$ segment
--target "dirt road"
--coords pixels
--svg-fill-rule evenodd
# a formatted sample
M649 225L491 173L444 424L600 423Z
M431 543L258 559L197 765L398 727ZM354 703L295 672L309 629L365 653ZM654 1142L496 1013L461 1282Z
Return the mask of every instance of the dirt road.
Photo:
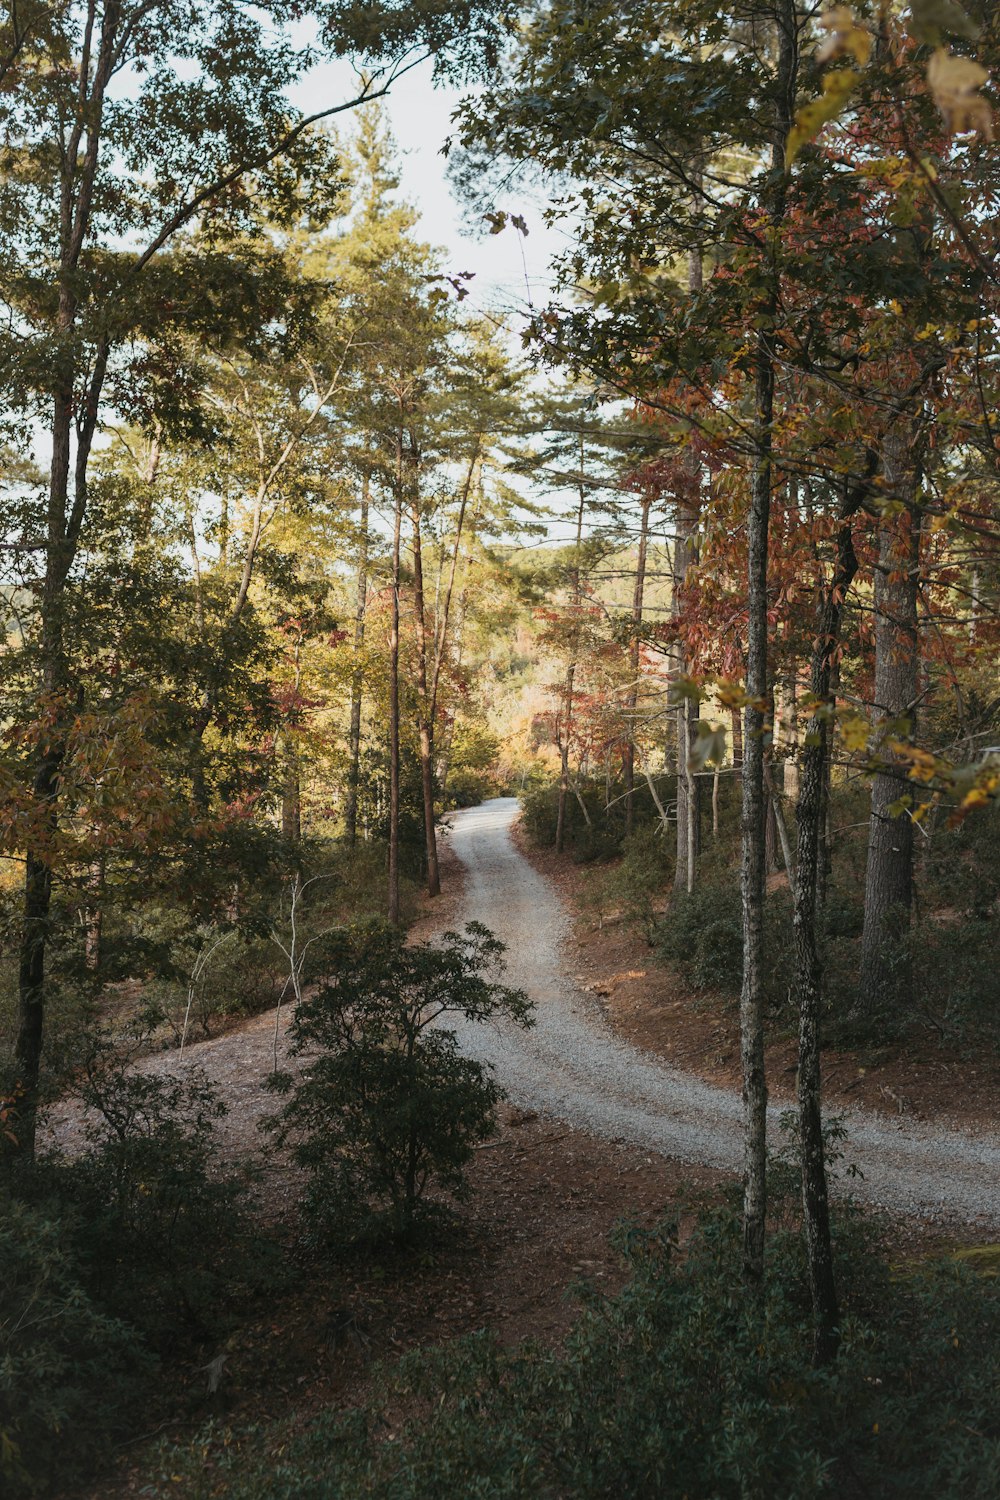
M470 1025L461 1030L466 1051L492 1063L513 1101L607 1139L627 1141L693 1164L740 1170L741 1103L737 1095L676 1070L614 1037L594 1000L567 976L564 944L570 933L569 916L555 888L518 853L509 833L517 811L516 799L504 797L454 815L451 843L468 874L459 922L479 920L508 946L508 982L525 989L536 1003L536 1025L531 1031ZM996 1134L966 1135L856 1112L843 1115L848 1131L843 1165L855 1164L864 1177L846 1182L850 1192L892 1210L990 1225L1000 1224L1000 1139ZM781 1140L777 1110L769 1121L775 1147Z

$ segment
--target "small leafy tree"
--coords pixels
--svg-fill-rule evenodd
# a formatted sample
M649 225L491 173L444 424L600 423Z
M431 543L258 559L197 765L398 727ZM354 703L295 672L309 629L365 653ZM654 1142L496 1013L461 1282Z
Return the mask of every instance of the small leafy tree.
M345 927L324 939L324 981L298 1007L291 1029L292 1052L309 1058L298 1081L288 1074L273 1074L272 1088L289 1096L280 1114L266 1123L281 1142L292 1141L296 1161L310 1174L304 1209L324 1238L342 1242L373 1231L405 1237L429 1211L424 1194L433 1185L460 1201L466 1191L464 1172L475 1145L492 1133L501 1089L482 1063L461 1055L457 1034L441 1023L449 1015L474 1023L507 1019L522 1027L531 1024L528 997L501 984L503 946L482 924L468 923L464 935L446 932L440 946L408 945L383 922Z

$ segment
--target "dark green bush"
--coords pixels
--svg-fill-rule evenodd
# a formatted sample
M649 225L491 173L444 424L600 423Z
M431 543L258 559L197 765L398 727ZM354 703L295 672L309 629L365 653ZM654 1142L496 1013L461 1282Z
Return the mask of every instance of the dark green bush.
M620 852L625 832L621 786L606 787L603 781L598 785L586 782L578 783L578 789L586 807L588 822L584 817L575 793L572 789L567 795L564 834L565 849L579 860L612 858ZM552 847L556 840L559 792L558 777L542 781L532 780L519 793L523 826L530 841L541 847ZM651 821L651 814L641 797L638 805L640 826Z
M831 1370L813 1369L803 1248L797 1232L773 1237L764 1292L748 1296L741 1281L739 1218L727 1209L704 1217L682 1254L670 1229L627 1232L622 1240L632 1274L623 1292L612 1300L590 1299L563 1349L500 1348L485 1336L407 1357L390 1380L384 1399L395 1414L391 1442L376 1408L367 1417L324 1415L304 1433L257 1429L245 1434L206 1433L186 1454L169 1449L154 1496L177 1493L172 1475L181 1474L190 1500L319 1500L368 1495L384 1500L434 1500L447 1495L498 1500L670 1500L814 1500L823 1494L839 1500L992 1500L1000 1455L1000 1416L994 1398L1000 1366L1000 1287L945 1265L895 1279L866 1242L871 1227L855 1221L837 1243L844 1302L841 1358ZM414 1414L401 1425L400 1406Z
M674 852L672 845L659 828L645 827L626 837L622 847L622 860L612 871L600 880L600 903L603 908L618 908L624 920L637 923L650 945L655 940L658 923L657 908L661 903L672 879Z
M691 893L681 891L673 894L667 911L656 933L657 952L664 961L677 966L693 987L699 990L715 989L723 992L738 993L742 972L742 922L739 883L734 871L725 871L723 877L700 880Z
M293 1052L307 1054L301 1078L277 1074L271 1085L289 1098L280 1113L267 1123L281 1142L291 1141L296 1159L310 1177L303 1208L322 1239L338 1244L385 1233L393 1237L408 1235L429 1211L426 1189L433 1187L460 1199L464 1191L464 1170L475 1144L492 1133L500 1090L482 1064L460 1054L455 1033L439 1023L449 1015L477 1022L505 1017L519 1024L528 1024L528 998L497 983L503 946L478 924L469 924L463 936L448 932L439 944L406 946L398 933L383 923L369 923L330 934L321 945L327 981L298 1005L292 1026Z
M80 1099L86 1111L86 1149L77 1158L51 1157L43 1163L27 1190L57 1200L72 1219L75 1255L89 1292L100 1304L140 1329L155 1346L167 1349L182 1340L218 1333L241 1288L251 1287L268 1274L276 1252L252 1220L251 1175L243 1168L219 1170L214 1158L214 1123L226 1110L206 1081L195 1072L178 1078L134 1069L127 1050L103 1038L91 1043L84 1063Z
M44 1492L57 1478L66 1483L106 1456L113 1442L127 1430L154 1364L132 1330L96 1306L87 1292L68 1246L66 1230L37 1209L6 1196L0 1198L0 1493L8 1500Z

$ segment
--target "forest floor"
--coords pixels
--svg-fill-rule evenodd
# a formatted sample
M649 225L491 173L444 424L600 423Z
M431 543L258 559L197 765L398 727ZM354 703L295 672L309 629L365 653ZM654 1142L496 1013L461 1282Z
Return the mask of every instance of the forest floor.
M470 1174L471 1195L459 1232L432 1249L376 1263L318 1261L298 1242L294 1206L298 1184L288 1163L275 1158L264 1175L261 1215L286 1242L290 1275L262 1308L245 1308L221 1350L228 1357L218 1393L206 1393L204 1366L220 1349L195 1350L166 1368L150 1429L180 1441L209 1418L225 1423L282 1420L298 1428L323 1408L357 1406L369 1392L375 1363L486 1328L507 1343L527 1336L558 1342L576 1313L575 1283L613 1291L623 1276L611 1232L622 1219L648 1226L665 1215L680 1218L682 1233L701 1203L734 1177L716 1167L687 1164L634 1141L604 1139L568 1124L554 1112L505 1104L497 1136L478 1150ZM694 1022L668 1009L680 999L667 977L641 958L642 936L612 926L596 932L579 920L564 934L559 952L588 1008L599 1002L633 1042L650 1049L677 1045L669 1061L729 1083L723 1051L731 1044L709 1007L693 1012ZM190 1049L146 1059L144 1066L167 1070L196 1067L218 1086L230 1109L219 1128L223 1155L260 1153L259 1119L274 1106L262 1083L273 1064L275 1014L270 1011ZM983 1242L983 1226L903 1218L885 1222L883 1231L894 1258L910 1258L961 1243ZM412 930L415 941L464 923L475 903L469 875L448 838L443 853L445 891ZM140 1439L122 1449L119 1466L77 1500L139 1495L150 1473L152 1443ZM581 874L573 864L532 853L531 864L570 905ZM70 1145L80 1132L79 1116L69 1109L52 1125L60 1141ZM287 1011L278 1026L280 1061ZM644 1007L653 1019L639 1025Z
M627 1041L702 1079L730 1088L740 1087L739 1023L737 1001L714 991L693 996L680 974L657 961L638 926L612 915L595 920L588 897L595 867L532 845L516 823L512 835L519 852L556 888L574 916L566 960L584 988L594 996L611 1028ZM829 1111L857 1107L888 1117L935 1123L952 1130L991 1131L997 1129L1000 1092L1000 1060L986 1056L972 1058L945 1042L929 1027L892 1046L853 1049L824 1048L823 1062L824 1101ZM786 1033L770 1040L765 1058L771 1098L791 1104L794 1100L797 1042ZM769 900L787 899L787 885L775 880Z

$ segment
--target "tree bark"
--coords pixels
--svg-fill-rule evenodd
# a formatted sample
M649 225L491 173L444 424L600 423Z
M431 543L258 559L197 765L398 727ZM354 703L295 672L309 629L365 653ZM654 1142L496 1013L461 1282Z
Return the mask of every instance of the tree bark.
M291 725L285 733L285 760L282 802L282 837L288 844L297 845L301 842L301 776L299 748ZM293 663L293 686L297 705L301 684L301 650L302 638L301 633L295 641Z
M581 630L580 613L582 597L581 559L583 526L586 498L584 467L585 458L584 437L580 436L580 479L576 526L574 566L572 572L572 591L573 625L563 693L564 706L561 718L561 764L555 845L557 853L563 852L567 825L567 809L570 786L569 758L572 727L573 697Z
M284 784L282 796L282 837L289 844L297 845L301 840L301 789L298 756L294 744L290 743L286 747L286 759Z
M879 553L874 582L875 632L874 722L881 725L879 756L887 757L884 739L891 733L901 738L912 736L919 685L920 652L917 605L920 555L920 521L913 504L918 476L912 459L913 423L901 421L885 440L883 474L886 493L905 500L907 509L882 518L878 533ZM862 1020L884 1009L905 1010L912 1005L912 970L907 949L913 897L913 823L906 812L896 816L890 809L911 788L904 770L896 771L890 762L873 777L859 987L853 1015Z
M769 287L762 298L754 359L754 456L748 522L748 573L747 704L745 722L741 825L742 841L743 975L740 1004L742 1091L745 1117L743 1273L752 1286L763 1278L766 1203L766 1138L767 1090L765 1070L763 1009L764 981L763 920L765 888L764 706L768 692L767 605L769 525L773 474L773 427L775 392L775 366L770 330L777 311L778 271L773 259L777 232L785 210L784 145L792 120L797 69L798 17L795 0L779 0L774 14L778 32L778 57L773 89L774 105L771 172L766 204L770 263L763 267Z
M434 898L440 894L440 881L436 837L434 798L434 730L429 691L427 630L422 561L422 532L419 499L415 496L411 509L414 591L418 678L418 722L426 864L427 895Z
M826 716L815 712L805 736L801 757L797 811L797 853L794 895L795 974L792 993L799 1014L799 1037L797 1086L802 1197L814 1325L814 1356L817 1364L828 1364L836 1355L839 1342L839 1312L833 1265L821 1108L820 1028L822 971L816 933L819 888L824 854L824 826L830 741ZM837 540L837 558L829 587L821 591L811 663L810 690L818 705L830 706L834 662L836 657L846 596L858 568L850 522L859 500L843 509Z
M737 789L741 789L743 755L743 732L742 719L739 709L733 708L731 712L731 731L734 784Z
M689 756L696 736L701 707L695 700L683 699L678 706L677 717L678 765L677 770L677 834L675 872L675 889L693 893L698 858L701 851L701 785L689 767ZM686 496L677 506L676 534L673 565L673 605L676 614L678 597L685 584L689 568L699 560L695 534L698 509L696 500ZM702 258L699 250L693 250L688 257L688 291L693 297L702 291L703 284ZM692 445L688 450L685 465L691 477L693 491L698 489L701 470L699 458ZM684 673L690 672L692 664L682 657L678 665ZM695 178L700 181L700 172L696 167Z
M368 578L369 539L368 528L369 506L369 482L367 476L363 479L359 529L359 558L358 562L353 650L355 661L351 677L350 721L349 726L349 763L347 792L345 806L345 835L349 849L354 849L357 841L357 826L360 783L361 724L363 701L363 672L360 659L365 634Z
M85 937L85 966L88 972L94 975L100 972L102 957L103 915L105 876L105 859L102 853L92 861L86 879L86 905L84 911Z
M645 579L647 559L649 519L651 498L644 497L641 505L640 526L632 609L632 631L629 647L629 688L626 704L626 739L623 763L625 790L625 830L628 835L634 829L635 747L635 723L638 700L639 675Z
M689 766L689 756L701 710L695 700L683 696L676 707L677 773L676 849L674 890L692 892L695 883L696 861L700 851L700 785ZM694 514L691 506L679 504L677 510L675 543L673 553L673 607L676 614L680 594L684 587L688 571L697 559L693 538ZM686 675L689 665L679 644L677 650L677 670Z
M391 589L391 616L389 646L390 703L389 708L389 815L387 914L390 925L398 925L400 917L399 851L400 786L399 632L400 624L400 561L403 494L403 440L401 427L397 434L397 468L394 495Z

